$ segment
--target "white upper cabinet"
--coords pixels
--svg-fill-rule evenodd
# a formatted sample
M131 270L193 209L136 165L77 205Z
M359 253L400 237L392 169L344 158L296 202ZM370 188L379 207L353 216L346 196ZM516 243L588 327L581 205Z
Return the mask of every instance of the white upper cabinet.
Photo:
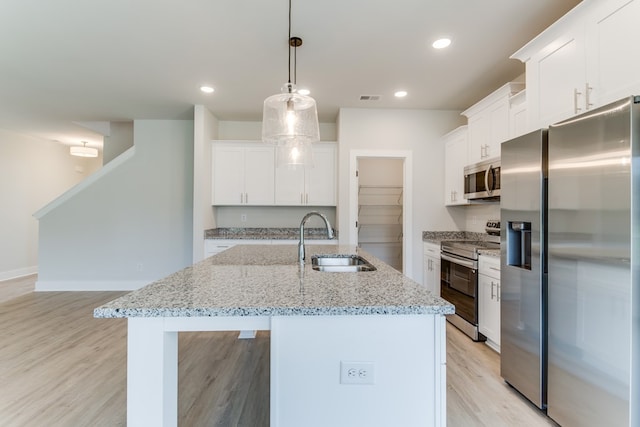
M509 139L514 138L522 135L526 133L528 128L527 107L526 90L522 90L522 91L514 95L510 98L509 121Z
M274 147L260 145L260 143L230 143L215 144L212 152L213 160L213 183L212 187L213 193L213 205L272 205L274 201Z
M640 14L640 0L613 0L603 1L585 0L511 57L526 63L526 74L529 130L544 127L632 94L640 93L640 59L635 53L640 42L640 28L635 21Z
M446 206L469 204L468 200L464 198L464 167L467 163L467 126L460 126L443 137L445 145L445 191L444 198Z
M640 0L611 0L604 2L600 2L586 25L587 69L587 84L590 88L590 100L595 105L604 105L624 97L640 93L640 58L637 53L640 42L640 29L637 22L640 17Z
M336 175L337 151L335 143L318 143L313 145L313 168L296 169L276 168L275 173L275 204L293 206L297 205L336 206Z
M523 83L509 82L462 113L468 120L468 155L467 164L473 164L491 158L500 157L500 144L504 141L509 139L510 133L509 119L510 115L510 97L525 88Z
M275 168L275 148L261 142L247 141L215 141L212 152L213 178L212 193L213 205L298 206L298 205L335 206L337 195L337 148L335 143L321 143L313 144L313 168L302 169Z

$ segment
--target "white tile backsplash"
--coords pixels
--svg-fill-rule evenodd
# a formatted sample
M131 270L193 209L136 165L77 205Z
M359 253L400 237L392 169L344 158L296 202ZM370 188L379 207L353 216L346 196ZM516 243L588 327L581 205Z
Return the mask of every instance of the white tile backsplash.
M488 219L500 219L500 203L488 203L486 204L469 205L464 207L466 215L465 231L485 233L485 225Z

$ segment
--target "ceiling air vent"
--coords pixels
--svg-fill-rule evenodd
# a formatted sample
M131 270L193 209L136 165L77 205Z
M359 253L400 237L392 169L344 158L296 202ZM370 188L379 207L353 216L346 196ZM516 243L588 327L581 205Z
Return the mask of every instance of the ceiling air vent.
M361 95L360 97L360 101L376 101L380 100L380 95Z

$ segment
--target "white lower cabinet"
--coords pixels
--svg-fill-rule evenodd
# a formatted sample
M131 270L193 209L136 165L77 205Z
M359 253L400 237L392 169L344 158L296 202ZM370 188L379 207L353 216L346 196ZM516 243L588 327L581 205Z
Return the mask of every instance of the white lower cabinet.
M487 337L487 345L500 353L500 301L501 297L500 278L500 259L496 257L486 256L480 255L479 260L478 291L478 312L479 332Z
M440 245L435 243L424 242L424 249L423 282L427 289L437 296L440 297Z

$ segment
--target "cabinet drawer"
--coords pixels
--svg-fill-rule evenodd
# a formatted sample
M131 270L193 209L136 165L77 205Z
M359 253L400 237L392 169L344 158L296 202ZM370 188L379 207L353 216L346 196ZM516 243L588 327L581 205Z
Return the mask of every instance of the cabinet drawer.
M424 243L424 253L425 257L427 256L436 258L440 258L440 245L435 243L425 242Z
M479 273L490 277L496 279L500 279L500 258L496 257L489 256L485 256L481 255L479 258Z

